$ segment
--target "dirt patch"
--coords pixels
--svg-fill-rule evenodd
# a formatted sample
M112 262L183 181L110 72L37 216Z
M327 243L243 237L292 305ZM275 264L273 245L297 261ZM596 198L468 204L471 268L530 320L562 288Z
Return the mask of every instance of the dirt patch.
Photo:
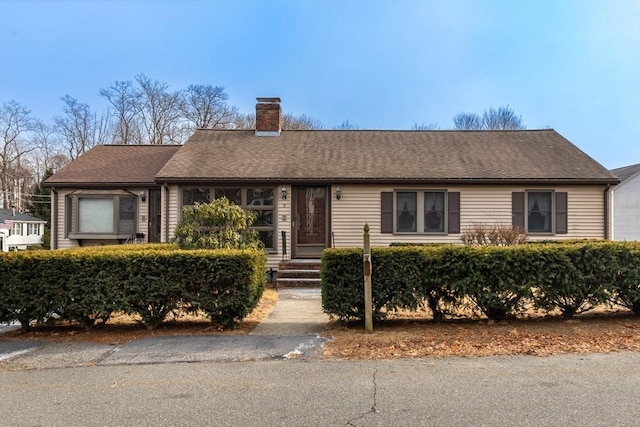
M266 289L259 303L253 312L231 329L224 329L211 323L205 315L199 315L180 313L170 318L157 329L152 331L148 330L136 320L135 316L115 315L102 327L90 331L86 331L76 326L59 325L54 327L41 326L35 327L31 332L14 331L1 335L0 339L24 339L53 342L91 342L105 344L122 344L134 340L157 336L184 335L241 335L248 334L270 313L278 299L278 292L272 289Z
M325 344L324 358L345 360L435 357L469 357L503 355L528 355L545 356L567 353L599 353L629 351L640 351L640 318L632 316L629 312L621 311L613 313L599 313L570 320L554 317L526 319L495 323L484 320L451 320L441 323L435 323L430 320L404 319L400 317L375 323L373 335L365 333L361 322L345 325L336 322L325 332L325 336L332 336L333 340Z

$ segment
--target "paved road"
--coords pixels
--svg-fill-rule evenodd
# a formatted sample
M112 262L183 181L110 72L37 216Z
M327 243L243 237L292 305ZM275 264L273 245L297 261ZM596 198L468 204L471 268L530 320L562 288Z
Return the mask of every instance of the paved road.
M612 355L560 356L546 358L516 357L429 359L374 362L333 362L318 360L259 361L231 363L214 362L111 365L58 369L43 369L0 373L0 423L4 426L120 426L124 425L161 426L392 426L440 425L463 426L476 425L499 426L636 426L640 417L640 353L625 353Z

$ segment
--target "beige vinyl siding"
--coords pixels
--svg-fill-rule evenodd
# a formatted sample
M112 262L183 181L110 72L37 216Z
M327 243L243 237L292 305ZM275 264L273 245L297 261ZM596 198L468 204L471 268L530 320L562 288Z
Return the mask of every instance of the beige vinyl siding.
M567 192L568 196L568 233L563 235L554 235L555 239L605 239L604 193L605 186L565 186L563 187L554 187L555 191Z
M143 203L139 196L136 198L137 204L137 233L143 233L145 236L143 240L145 243L148 242L149 236L149 205L150 201L149 194L149 190L140 188L141 189L133 190L135 195L139 195L141 191L144 191L146 199Z
M460 207L461 211L461 231L463 231L474 223L504 224L508 225L512 225L512 191L523 191L516 189L507 189L500 187L478 187L460 187L449 189L449 191L459 191L461 195ZM459 234L456 239L459 240Z
M168 242L173 238L174 231L181 216L180 186L175 185L168 185L168 218L165 219L166 213L166 199L163 198L162 202L163 216L163 222L168 220L168 229L169 235L164 237L163 241ZM165 233L165 228L164 226L161 233ZM162 195L166 195L165 191Z
M600 239L604 238L603 192L604 186L565 186L561 187L543 186L410 186L391 186L341 185L342 195L341 200L332 200L332 228L336 247L346 247L361 246L364 223L368 223L371 230L371 243L375 246L386 246L393 242L427 242L460 243L460 234L381 234L380 229L380 193L398 190L446 190L452 192L460 192L460 223L462 232L475 222L494 224L499 223L512 225L511 200L512 192L519 192L531 189L568 192L568 234L531 235L530 240L549 239L574 239L589 238ZM331 194L335 193L334 187Z
M69 239L65 237L66 231L66 216L72 214L65 211L66 207L66 196L70 194L73 190L58 190L56 211L58 212L56 224L57 248L62 249L74 248L79 246L77 241L73 239Z
M394 236L380 234L380 214L381 210L380 201L380 193L384 191L394 191L388 187L361 186L341 185L341 200L336 200L334 196L336 187L332 186L331 193L332 197L331 210L332 238L334 247L357 247L362 246L363 224L368 223L370 227L371 243L374 246L388 245L385 238Z
M275 253L268 253L268 263L267 268L272 268L277 271L279 263L283 258L282 231L286 231L286 247L287 253L285 257L287 260L291 259L292 242L291 221L291 207L292 191L291 186L286 186L288 195L287 199L283 200L281 197L281 192L282 186L278 186L275 193L275 197L277 201L274 214L277 218L274 231L276 235L275 244Z

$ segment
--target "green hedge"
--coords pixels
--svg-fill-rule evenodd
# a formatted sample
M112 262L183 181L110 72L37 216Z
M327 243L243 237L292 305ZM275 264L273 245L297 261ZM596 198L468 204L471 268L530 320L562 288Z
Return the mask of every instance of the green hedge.
M123 245L52 251L14 252L0 257L0 275L3 279L0 288L0 322L18 320L26 330L33 321L40 322L54 314L77 323L86 328L105 323L114 311L137 314L148 328L156 328L170 312L178 308L204 311L214 323L228 326L243 318L255 307L264 289L264 272L266 268L266 256L263 251L245 250L203 250L191 251L177 250L174 245Z
M374 312L379 319L387 310L412 309L427 304L432 310L436 320L442 319L448 311L470 301L490 319L501 320L521 314L526 305L549 311L559 309L565 317L570 317L606 302L622 304L640 315L640 244L623 242L580 242L582 243L522 245L508 247L433 246L404 246L372 249L372 284ZM362 249L328 249L322 255L322 294L324 310L342 319L362 318L364 311Z

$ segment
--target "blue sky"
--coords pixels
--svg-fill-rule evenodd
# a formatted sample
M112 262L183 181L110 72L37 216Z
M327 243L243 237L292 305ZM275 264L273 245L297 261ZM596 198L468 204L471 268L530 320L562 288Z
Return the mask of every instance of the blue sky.
M168 84L174 91L195 83L225 86L230 102L244 112L253 112L257 96L279 96L285 112L310 115L329 128L347 120L365 129L409 129L414 123L436 124L443 129L452 128L452 117L459 112L483 112L484 108L508 105L522 116L528 128L552 127L606 167L612 168L640 162L640 0L609 1L128 1L27 1L0 0L0 104L12 99L26 105L39 118L46 120L61 112L61 97L68 94L98 110L107 106L97 93L117 80L132 80L139 72Z

